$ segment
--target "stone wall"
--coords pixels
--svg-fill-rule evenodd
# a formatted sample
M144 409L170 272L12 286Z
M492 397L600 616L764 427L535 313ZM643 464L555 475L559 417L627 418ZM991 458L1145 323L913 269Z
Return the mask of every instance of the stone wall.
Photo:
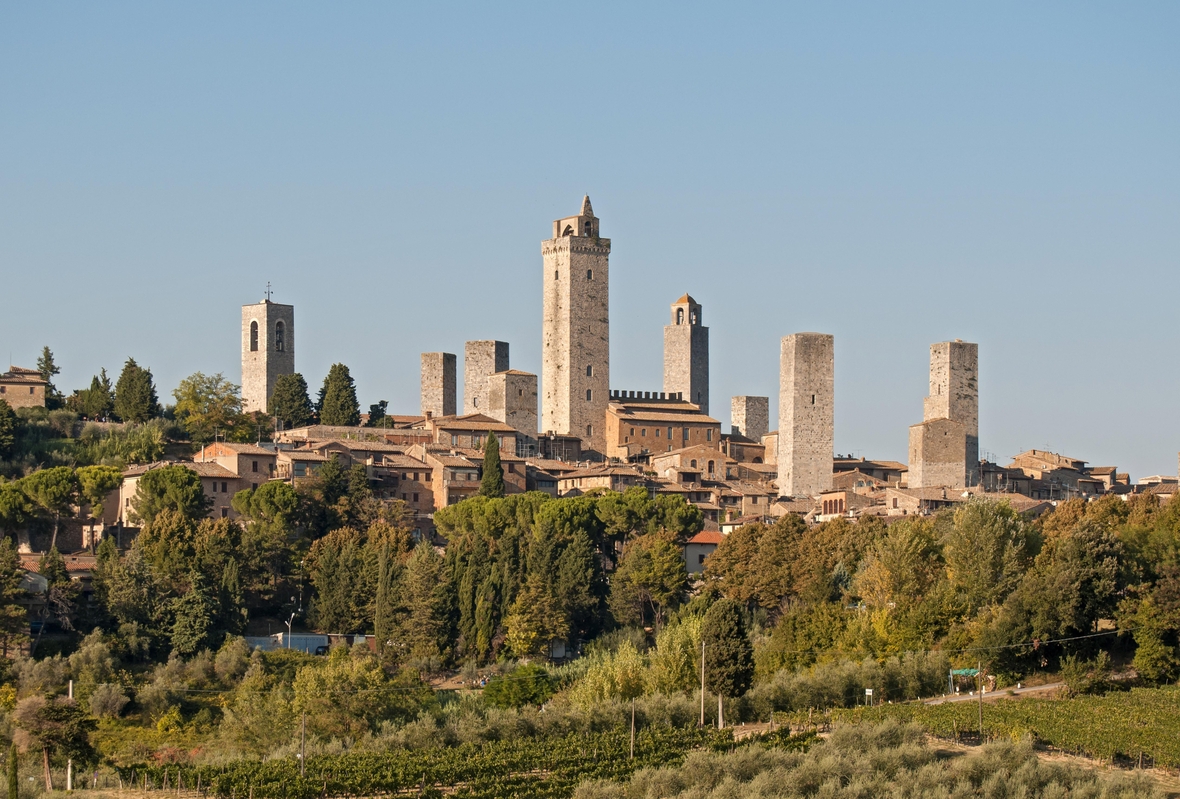
M538 431L538 384L537 375L521 371L511 370L491 375L488 379L488 408L485 413L495 419L509 425L530 437L535 437Z
M439 352L421 354L421 412L423 416L430 414L434 416L448 416L457 414L457 359L455 354Z
M930 350L929 395L924 400L924 422L947 418L963 425L965 477L952 485L976 485L979 481L978 412L979 403L978 382L978 344L957 340L932 344ZM915 485L912 481L913 463L911 459L911 485ZM926 486L939 484L926 482Z
M664 373L663 384L665 393L681 393L686 400L698 405L703 413L709 413L709 329L702 325L702 308L687 294L671 306L671 324L664 327Z
M813 333L798 333L783 338L781 346L778 447L777 461L779 494L785 496L813 496L832 487L833 470L834 424L834 340L832 335Z
M609 398L609 308L608 293L610 240L593 236L566 235L542 242L543 270L542 429L547 432L581 437L586 447L601 453L605 450L604 420ZM597 218L587 215L572 219L584 229L598 230ZM575 223L561 226L576 230ZM584 210L589 211L589 202L584 202Z
M734 434L740 435L755 442L761 442L763 436L769 432L769 398L756 396L736 396L731 398L731 429Z
M465 342L464 382L464 414L481 413L486 414L488 410L488 379L490 375L509 369L509 346L507 342L486 340Z
M260 411L265 413L277 378L281 375L295 373L294 321L293 306L264 301L258 304L242 306L242 366L241 393L244 412Z
M909 469L907 475L907 488L945 487L961 489L967 486L967 468L968 462L966 428L961 422L945 419L933 419L910 427L909 438Z

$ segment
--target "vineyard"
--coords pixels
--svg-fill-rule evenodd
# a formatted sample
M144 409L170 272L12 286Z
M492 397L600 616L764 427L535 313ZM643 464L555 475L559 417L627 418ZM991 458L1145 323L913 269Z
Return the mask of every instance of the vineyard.
M1146 764L1168 768L1180 768L1180 687L1153 688L1068 699L1008 699L984 703L984 735L990 739L1018 739L1031 736L1037 742L1068 752L1108 761L1117 760L1139 762L1141 754ZM833 711L827 718L832 722L874 722L892 718L920 723L935 735L948 738L977 734L979 727L979 709L974 701L933 705L912 703Z
M142 766L120 770L121 780L150 789L183 788L226 799L316 799L320 797L371 796L386 794L469 797L473 799L491 799L568 797L583 780L601 779L624 780L640 767L678 765L691 749L725 750L734 746L731 733L688 728L652 727L637 733L634 759L630 758L630 732L623 730L561 738L515 740L418 751L345 754L308 758L305 777L301 777L298 760L242 761L219 767ZM808 745L810 737L779 734L771 737L773 745L800 748Z

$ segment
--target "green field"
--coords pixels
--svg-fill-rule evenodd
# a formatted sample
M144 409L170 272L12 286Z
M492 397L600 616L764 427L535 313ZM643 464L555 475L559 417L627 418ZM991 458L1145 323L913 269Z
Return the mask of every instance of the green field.
M984 735L990 739L1020 739L1031 736L1037 742L1065 751L1104 760L1121 759L1137 761L1142 753L1146 764L1171 768L1180 767L1180 686L1149 689L1141 688L1098 696L1086 696L1068 699L1013 698L984 702ZM933 705L911 703L833 711L824 718L832 722L875 722L890 718L913 721L925 726L932 734L942 737L977 736L979 726L978 705L972 701ZM807 718L804 714L791 719L795 721Z

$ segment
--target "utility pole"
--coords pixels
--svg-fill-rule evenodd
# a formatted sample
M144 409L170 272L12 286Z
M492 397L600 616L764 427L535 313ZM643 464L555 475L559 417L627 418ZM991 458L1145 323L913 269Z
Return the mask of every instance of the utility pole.
M67 759L66 791L69 792L73 790L72 779L72 759ZM73 701L73 681L71 678L68 683L68 698Z
M702 729L705 725L705 643L702 639L701 654L701 686L700 709L700 726Z
M303 710L301 724L301 742L300 765L301 778L305 777L306 747L305 749L306 739L306 711Z
M983 711L983 680L982 663L978 660L977 665L978 698L979 734L981 745L984 740Z
M630 745L630 759L634 760L635 734L635 698L633 697L631 701L631 722Z

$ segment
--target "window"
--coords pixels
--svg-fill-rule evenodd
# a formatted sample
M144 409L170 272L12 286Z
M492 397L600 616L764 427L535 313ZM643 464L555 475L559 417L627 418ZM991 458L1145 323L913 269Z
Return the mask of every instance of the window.
M634 428L630 428L630 432L629 434L630 436L634 436L635 434L635 430Z
M221 489L222 493L226 493L227 491L227 483L223 481L221 484Z
M661 431L659 428L656 428L655 431L655 435L656 437L660 437Z
M258 461L253 459L252 464L252 472L258 472L259 470L258 465Z
M682 429L682 437L684 441L688 441L690 432L689 428L686 427Z
M694 468L693 469L697 468L697 461L693 458L690 462L690 468Z
M752 498L751 496L751 503L756 505L757 503L758 505L758 498L757 496L753 496Z
M592 401L592 389L587 389L585 393L586 397L586 401Z
M35 394L35 388L31 386L29 389L29 394L31 395Z
M473 406L474 407L478 407L478 396L474 396L472 400Z
M558 280L559 280L559 271L555 269L554 276L555 281Z
M586 279L588 280L592 280L593 278L593 270L591 269L587 269L586 275Z
M589 364L586 368L586 376L593 376L593 366Z
M811 398L811 403L813 406L815 405L816 395L812 393Z
M508 472L511 473L515 473L515 464L513 463L509 463L508 466Z
M413 493L412 496L412 501L416 503L419 502L419 494L417 493Z
M710 428L706 430L706 439L709 443L713 440L712 431L713 430Z
M593 436L593 425L589 423L586 427L586 433L587 437L589 437Z
M277 321L275 328L275 349L277 352L281 352L285 351L285 326L283 321Z
M713 474L715 470L715 462L711 460L707 462L707 469L708 473Z
M482 437L477 435L473 435L472 440L474 448L478 448L482 446Z
M698 554L698 565L702 565L704 561L706 556L703 554Z
M644 429L641 429L641 437L646 437L646 432L647 432L646 428L642 428Z
M456 434L452 434L451 437L451 445L453 446L457 446L458 444L458 435Z
M667 429L667 436L669 440L673 438L673 428L669 426ZM686 431L687 433L687 428Z
M518 389L518 396L523 397L524 393L523 389Z
M676 314L676 325L682 325L684 320L684 311L682 308L678 308Z
M213 481L212 483L211 492L216 494L218 485L217 481Z
M221 518L227 518L228 516L228 508L222 506L221 511Z
M252 321L250 325L250 351L258 351L258 324L256 321Z
M407 500L407 495L406 493L402 493L401 495L401 499L404 501Z

